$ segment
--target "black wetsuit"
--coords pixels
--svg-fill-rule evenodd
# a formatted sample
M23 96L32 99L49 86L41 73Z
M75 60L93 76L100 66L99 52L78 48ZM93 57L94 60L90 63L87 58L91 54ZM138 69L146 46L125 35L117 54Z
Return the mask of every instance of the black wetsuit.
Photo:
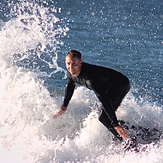
M116 71L112 69L99 66L93 65L86 63L83 62L82 65L80 74L76 77L73 77L68 71L68 81L66 86L64 102L63 101L63 106L67 107L70 100L73 94L75 86L75 83L77 83L88 88L89 89L93 90L103 106L102 112L99 118L100 122L104 124L118 139L122 140L122 139L113 127L118 126L118 122L115 113L122 100L129 90L130 88L130 84L128 78L119 72Z

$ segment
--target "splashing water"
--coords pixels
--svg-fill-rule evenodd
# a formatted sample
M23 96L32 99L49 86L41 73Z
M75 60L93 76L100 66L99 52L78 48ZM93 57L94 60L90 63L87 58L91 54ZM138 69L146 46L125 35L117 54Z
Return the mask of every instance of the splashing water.
M38 1L34 2L22 1L18 1L15 3L9 3L7 7L11 10L7 16L7 21L2 21L0 35L0 126L0 161L6 163L12 162L23 163L27 162L33 163L38 162L42 163L53 162L99 162L97 163L118 162L159 162L163 162L163 143L161 139L158 146L148 145L148 151L140 153L134 153L130 152L126 154L122 153L122 145L112 141L112 136L108 130L98 122L99 106L98 101L92 92L81 87L76 89L69 107L70 109L62 116L55 120L52 119L53 114L57 111L62 103L62 98L61 93L55 95L55 97L51 97L50 94L43 84L44 80L40 79L41 72L49 76L59 71L64 72L66 71L57 65L58 56L57 49L64 43L59 39L65 36L68 29L65 25L62 27L56 23L61 21L59 18L55 17L55 13L60 12L60 9L55 9L53 1ZM125 98L117 113L118 119L128 119L130 123L135 124L139 123L145 127L151 126L163 131L162 124L162 108L142 100L139 104L135 99L131 92ZM152 119L153 115L157 118Z
M0 138L1 147L0 151L3 162L10 162L11 160L17 162L23 162L23 160L27 160L27 162L34 162L37 160L37 153L42 154L34 149L38 147L42 136L39 133L39 126L42 126L47 120L51 114L51 110L48 108L56 108L56 101L52 100L48 92L44 87L41 80L37 77L39 75L29 70L32 68L38 69L39 64L35 62L40 61L48 65L50 69L64 71L60 68L59 68L56 61L57 57L57 46L62 43L58 41L56 36L61 37L66 34L67 28L60 28L55 26L59 19L55 17L53 13L57 12L53 6L50 14L49 8L44 7L38 3L34 3L25 1L23 2L11 3L7 4L10 9L9 20L2 24L0 34L0 60L1 64L0 71L1 69L0 88L0 99L1 103L0 108L1 113L0 124L1 133ZM48 55L46 61L42 56ZM33 151L36 155L32 155ZM51 55L52 51L54 55Z
M12 14L12 17L9 21L5 23L1 30L1 44L0 42L1 48L1 53L2 59L12 60L14 62L25 67L31 68L35 68L38 66L37 59L43 62L49 66L50 69L55 68L55 69L59 68L56 61L57 59L57 46L63 43L57 38L63 37L68 29L69 28L62 28L57 26L57 22L60 20L54 16L54 13L58 11L53 7L50 12L49 8L44 7L37 4L38 3L24 2L19 2L15 4L9 4L10 10L10 18ZM6 61L8 65L10 61Z

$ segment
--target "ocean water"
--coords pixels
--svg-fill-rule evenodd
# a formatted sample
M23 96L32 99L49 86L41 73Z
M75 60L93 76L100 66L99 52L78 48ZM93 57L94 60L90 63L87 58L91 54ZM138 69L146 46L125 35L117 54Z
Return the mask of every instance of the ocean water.
M124 153L122 144L112 141L112 135L98 120L100 104L93 92L82 87L77 86L66 113L54 120L53 115L59 110L63 100L66 81L66 69L64 63L64 56L71 49L79 50L83 55L83 61L112 68L123 73L128 76L132 84L132 88L123 101L117 112L118 119L122 119L127 121L132 124L138 124L144 127L155 128L163 132L163 73L162 69L163 65L163 4L162 0L153 0L149 1L145 0L78 0L74 1L70 0L6 0L1 0L0 5L0 162L5 163L15 162L20 163L105 163L113 162L116 163L127 163L131 162L138 163L163 163L163 141L161 138L156 146L152 143L147 145L146 150L138 153L132 152L128 152Z

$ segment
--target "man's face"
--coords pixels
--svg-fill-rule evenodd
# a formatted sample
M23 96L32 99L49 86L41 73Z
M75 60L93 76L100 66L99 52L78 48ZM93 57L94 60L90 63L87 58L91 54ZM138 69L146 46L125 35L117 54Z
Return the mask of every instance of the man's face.
M69 73L73 76L77 77L80 73L81 69L82 61L76 57L72 58L74 57L69 57L68 55L65 59L65 61L66 67Z

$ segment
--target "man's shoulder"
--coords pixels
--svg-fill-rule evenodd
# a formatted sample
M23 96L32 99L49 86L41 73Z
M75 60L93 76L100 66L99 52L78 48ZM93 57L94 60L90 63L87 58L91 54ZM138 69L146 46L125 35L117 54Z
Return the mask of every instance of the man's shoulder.
M95 65L85 62L82 62L82 72L87 72L87 73L95 69Z
M83 62L83 67L87 69L93 69L95 72L96 68L98 70L102 69L100 70L110 70L110 68L105 67L98 65L93 64L85 62Z
M92 68L97 67L97 65L85 62L82 62L83 67L86 68L84 67L88 68Z
M106 67L99 65L92 64L84 62L83 63L83 70L87 72L87 73L91 72L89 73L94 74L97 76L98 73L98 76L114 75L121 74L119 72L115 70L108 67Z

